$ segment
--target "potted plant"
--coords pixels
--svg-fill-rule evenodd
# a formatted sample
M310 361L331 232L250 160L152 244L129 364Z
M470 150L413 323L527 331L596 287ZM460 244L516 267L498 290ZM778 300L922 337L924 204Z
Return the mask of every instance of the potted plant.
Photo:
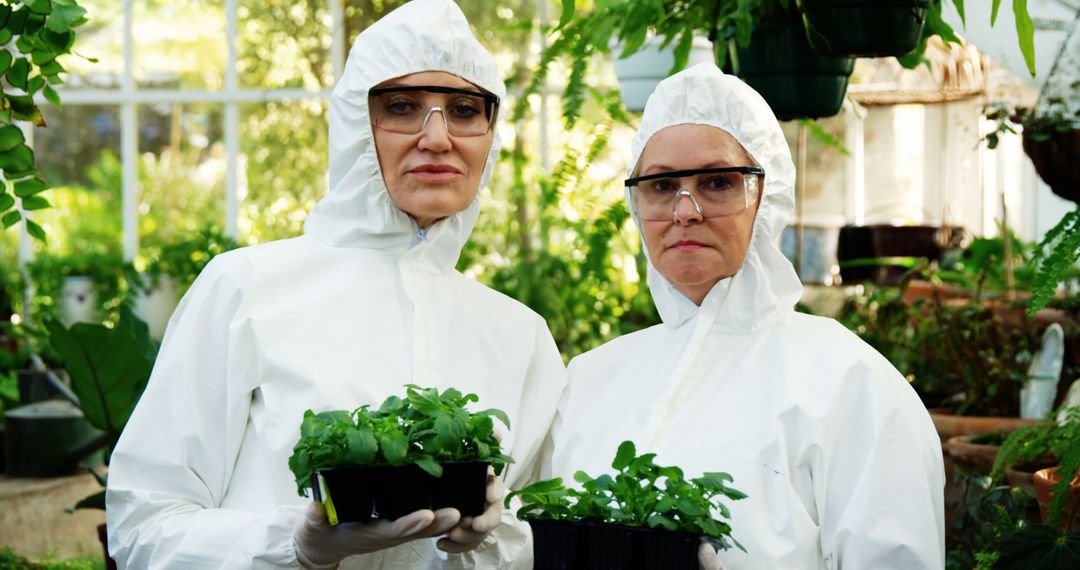
M126 275L134 313L149 326L151 338L161 340L168 322L180 299L209 261L218 254L240 247L237 242L212 226L208 226L199 231L189 234L178 240L167 243L159 247L149 248L149 262L136 261L144 269L139 272L131 271Z
M493 417L509 428L509 419L502 410L489 409L473 413L465 409L468 403L478 401L478 396L449 388L440 393L437 389L406 385L406 398L391 396L376 410L365 405L352 412L339 410L317 413L307 410L300 428L300 437L289 460L301 497L311 488L315 499L324 503L330 524L355 521L364 522L371 517L394 519L420 509L454 507L464 516L476 516L484 512L489 466L497 476L512 459L502 454L499 440L495 434Z
M740 500L747 495L726 485L734 480L727 473L705 473L699 478L687 479L680 468L656 465L653 453L638 456L633 442L625 441L619 447L612 465L616 473L594 478L579 470L574 477L580 488L565 488L561 478L539 481L509 494L504 502L509 507L512 497L519 496L523 504L517 513L518 518L529 521L533 530L535 563L538 568L696 568L699 545L703 538L722 550L735 546L745 550L731 535L731 526L722 519L730 519L730 511L719 499Z
M66 255L43 253L27 264L28 273L35 290L32 312L38 320L56 316L67 326L78 322L99 323L107 320L115 322L121 299L122 282L125 271L125 263L119 255L95 252L81 252Z

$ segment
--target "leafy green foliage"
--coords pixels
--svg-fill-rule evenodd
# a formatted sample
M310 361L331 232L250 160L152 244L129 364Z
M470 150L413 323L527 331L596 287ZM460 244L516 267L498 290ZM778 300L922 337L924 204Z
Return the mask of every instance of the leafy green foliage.
M1015 534L1003 545L994 570L1070 570L1080 567L1080 532L1064 532L1046 525L1036 525L1022 529Z
M947 543L949 547L946 554L946 570L990 570L996 566L1002 546L1016 533L1026 527L1026 513L1035 501L1031 495L1019 489L1006 486L992 486L989 476L967 476L964 485L964 512L949 531Z
M98 307L103 321L116 322L119 317L119 311L123 296L125 275L131 274L130 264L126 263L118 254L99 253L95 251L76 252L66 255L44 252L37 255L34 260L27 264L27 270L35 290L32 311L36 319L57 318L65 278L73 276L87 276L92 280L97 298Z
M1039 243L1035 261L1038 267L1032 291L1033 295L1028 313L1033 313L1047 304L1058 286L1069 272L1076 272L1076 264L1080 257L1080 208L1064 215L1060 221L1044 235L1043 240Z
M1022 317L1022 309L1005 304L983 303L976 299L958 304L936 298L919 298L908 304L902 296L911 272L898 288L871 289L867 295L850 298L839 320L883 355L912 383L928 407L951 407L960 415L1017 416L1019 411L1019 392L1027 378L1027 371L1037 340L1036 327Z
M13 123L23 121L42 128L46 124L33 98L39 91L54 105L59 105L59 98L53 86L63 83L59 75L65 71L57 58L70 52L75 40L75 28L86 23L85 10L74 0L0 0L0 44L7 44L4 50L0 50L0 73L6 80L0 95L0 206L0 221L6 229L21 221L30 235L41 241L45 241L45 232L41 226L26 216L25 212L49 207L49 201L38 194L49 187L38 177L33 151L26 141L21 129Z
M726 549L733 545L745 550L731 535L731 526L721 519L730 519L730 511L719 499L740 500L747 495L727 485L734 480L728 473L710 472L693 479L686 479L681 469L657 465L654 460L656 454L649 453L638 456L634 445L630 440L619 445L613 464L615 475L604 474L594 478L579 470L573 477L581 489L567 489L560 478L539 481L509 494L505 502L508 507L513 496L519 496L523 504L516 515L521 519L562 520L580 520L685 532L703 535L719 548Z
M53 555L43 559L38 558L32 559L17 554L9 547L0 547L0 569L7 570L93 570L104 569L104 561L99 555L96 559L90 558L57 559Z
M147 263L145 273L152 275L168 275L177 279L181 292L186 291L209 262L217 255L238 248L240 244L212 225L207 225L198 231L183 235L178 239L165 244L148 252L151 261Z
M71 378L72 389L79 398L84 415L91 424L106 433L110 451L117 441L148 381L156 355L157 347L150 338L147 326L124 307L119 322L114 328L99 324L77 323L68 329L52 318L44 322L51 345L63 362Z
M494 408L470 413L465 406L480 399L474 394L464 394L451 387L440 393L437 389L406 385L406 399L391 395L376 410L364 405L354 411L338 410L315 413L311 410L306 411L300 429L300 437L289 460L289 466L295 477L300 496L311 486L311 475L318 470L350 466L415 464L436 478L442 475L441 463L473 461L490 462L498 475L513 459L502 454L499 440L495 435L493 418L510 428L509 419L503 411Z
M1053 498L1047 509L1050 524L1057 527L1068 514L1066 510L1070 494L1069 487L1070 483L1080 472L1080 408L1072 408L1062 409L1059 421L1050 421L1022 428L1010 434L1002 445L995 460L991 475L997 481L1003 476L1006 470L1019 463L1029 462L1047 454L1055 456L1059 462L1057 474L1061 478L1052 488ZM1059 417L1057 413L1050 417Z

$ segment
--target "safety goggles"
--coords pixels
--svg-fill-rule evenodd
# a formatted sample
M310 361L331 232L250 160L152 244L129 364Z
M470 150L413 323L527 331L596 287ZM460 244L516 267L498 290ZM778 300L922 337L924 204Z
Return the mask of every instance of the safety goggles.
M369 90L369 102L374 126L388 131L405 134L416 134L425 129L432 114L437 111L443 119L447 131L451 136L466 137L485 135L492 128L496 119L500 98L493 94L470 90L438 86L396 86Z
M674 220L678 203L684 198L688 197L699 215L706 218L728 216L738 214L755 203L760 191L760 180L765 174L762 168L754 166L693 169L662 172L626 179L623 184L630 189L631 203L635 213L640 219L650 221Z

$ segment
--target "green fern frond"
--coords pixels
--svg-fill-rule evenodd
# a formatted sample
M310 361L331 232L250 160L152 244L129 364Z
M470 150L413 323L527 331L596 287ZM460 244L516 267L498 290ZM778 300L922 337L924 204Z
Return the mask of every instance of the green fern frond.
M1080 208L1065 215L1059 223L1048 232L1037 248L1035 258L1039 262L1032 290L1032 298L1028 310L1029 316L1045 306L1053 295L1057 286L1063 279L1070 268L1074 266L1080 257Z

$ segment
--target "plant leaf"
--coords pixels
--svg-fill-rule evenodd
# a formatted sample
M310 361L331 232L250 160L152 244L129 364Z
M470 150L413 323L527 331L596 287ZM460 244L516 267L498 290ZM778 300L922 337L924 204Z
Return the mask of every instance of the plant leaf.
M21 208L28 211L46 209L50 207L50 203L45 198L38 196L29 196L21 200Z
M1034 28L1034 24L1027 8L1027 0L1013 0L1013 8L1016 24L1016 28L1020 49L1023 55L1028 69L1033 78L1036 74L1035 63Z
M633 441L623 441L620 445L612 465L614 469L621 471L627 468L634 459L636 454L636 450Z
M10 151L25 141L25 138L22 131L19 127L12 125L5 125L0 130L0 153L4 153ZM0 53L8 53L6 52L0 51Z

